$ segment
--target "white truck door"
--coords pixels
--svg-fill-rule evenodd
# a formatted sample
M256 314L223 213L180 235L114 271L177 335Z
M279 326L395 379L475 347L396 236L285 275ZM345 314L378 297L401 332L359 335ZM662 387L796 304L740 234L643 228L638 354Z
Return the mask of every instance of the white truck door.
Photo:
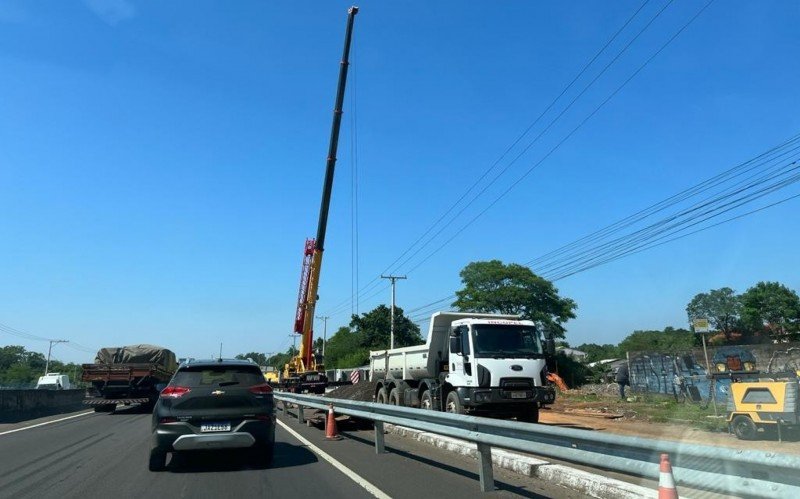
M469 330L468 326L457 326L451 333L451 338L458 338L454 341L459 345L457 352L450 348L449 358L450 362L448 380L453 386L472 386L472 380L471 372L473 363L472 362L471 348L469 338Z

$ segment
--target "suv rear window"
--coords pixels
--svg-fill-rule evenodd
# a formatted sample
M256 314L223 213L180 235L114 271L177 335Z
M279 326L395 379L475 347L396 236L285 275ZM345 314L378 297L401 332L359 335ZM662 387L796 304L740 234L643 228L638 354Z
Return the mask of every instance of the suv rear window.
M171 384L182 386L192 387L207 386L229 386L233 385L250 386L266 383L263 375L259 369L254 367L240 366L199 366L195 367L189 367L179 370L175 375Z

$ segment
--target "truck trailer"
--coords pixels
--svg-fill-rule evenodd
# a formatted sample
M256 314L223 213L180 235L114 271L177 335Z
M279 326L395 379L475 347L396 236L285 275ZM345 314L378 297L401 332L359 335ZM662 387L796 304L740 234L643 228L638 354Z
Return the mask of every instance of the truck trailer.
M452 312L437 312L432 315L426 343L422 345L370 352L370 379L376 383L374 396L376 402L456 413L506 418L514 417L523 422L538 422L540 406L555 402L555 389L547 383L546 358L555 354L553 338L544 339L534 322L512 315Z
M81 380L92 385L88 390L83 404L93 406L96 412L113 412L118 404L126 405L137 404L153 405L157 401L159 393L158 385L167 383L177 369L176 355L168 349L159 346L142 344L128 346L104 348L99 350L93 364L83 364Z

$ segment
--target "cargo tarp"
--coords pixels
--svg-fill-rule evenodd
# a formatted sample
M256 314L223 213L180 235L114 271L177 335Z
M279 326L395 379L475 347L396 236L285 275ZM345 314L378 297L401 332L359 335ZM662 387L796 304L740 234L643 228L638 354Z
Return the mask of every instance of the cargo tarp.
M119 347L102 348L98 352L95 359L95 363L108 364L137 363L157 364L171 371L175 370L177 366L176 357L174 353L170 350L156 345L141 344Z

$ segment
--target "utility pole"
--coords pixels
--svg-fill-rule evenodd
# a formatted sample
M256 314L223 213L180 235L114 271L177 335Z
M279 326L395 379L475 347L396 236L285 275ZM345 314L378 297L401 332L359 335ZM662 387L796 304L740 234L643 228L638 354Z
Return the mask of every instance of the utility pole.
M322 320L324 325L324 333L322 349L322 355L323 361L324 363L325 355L325 347L327 339L327 320L331 317L327 316L316 316L316 319Z
M293 349L296 353L296 343L298 336L300 336L299 334L295 333L290 333L289 336L293 338Z
M45 373L43 374L47 375L49 371L49 366L51 355L52 348L54 344L62 343L66 343L69 341L67 340L49 340L49 344L48 353L46 361Z
M390 339L390 348L393 349L394 347L395 315L395 290L396 280L401 279L407 279L407 276L401 276L389 275L387 276L381 275L381 278L390 279L391 283L391 316Z

